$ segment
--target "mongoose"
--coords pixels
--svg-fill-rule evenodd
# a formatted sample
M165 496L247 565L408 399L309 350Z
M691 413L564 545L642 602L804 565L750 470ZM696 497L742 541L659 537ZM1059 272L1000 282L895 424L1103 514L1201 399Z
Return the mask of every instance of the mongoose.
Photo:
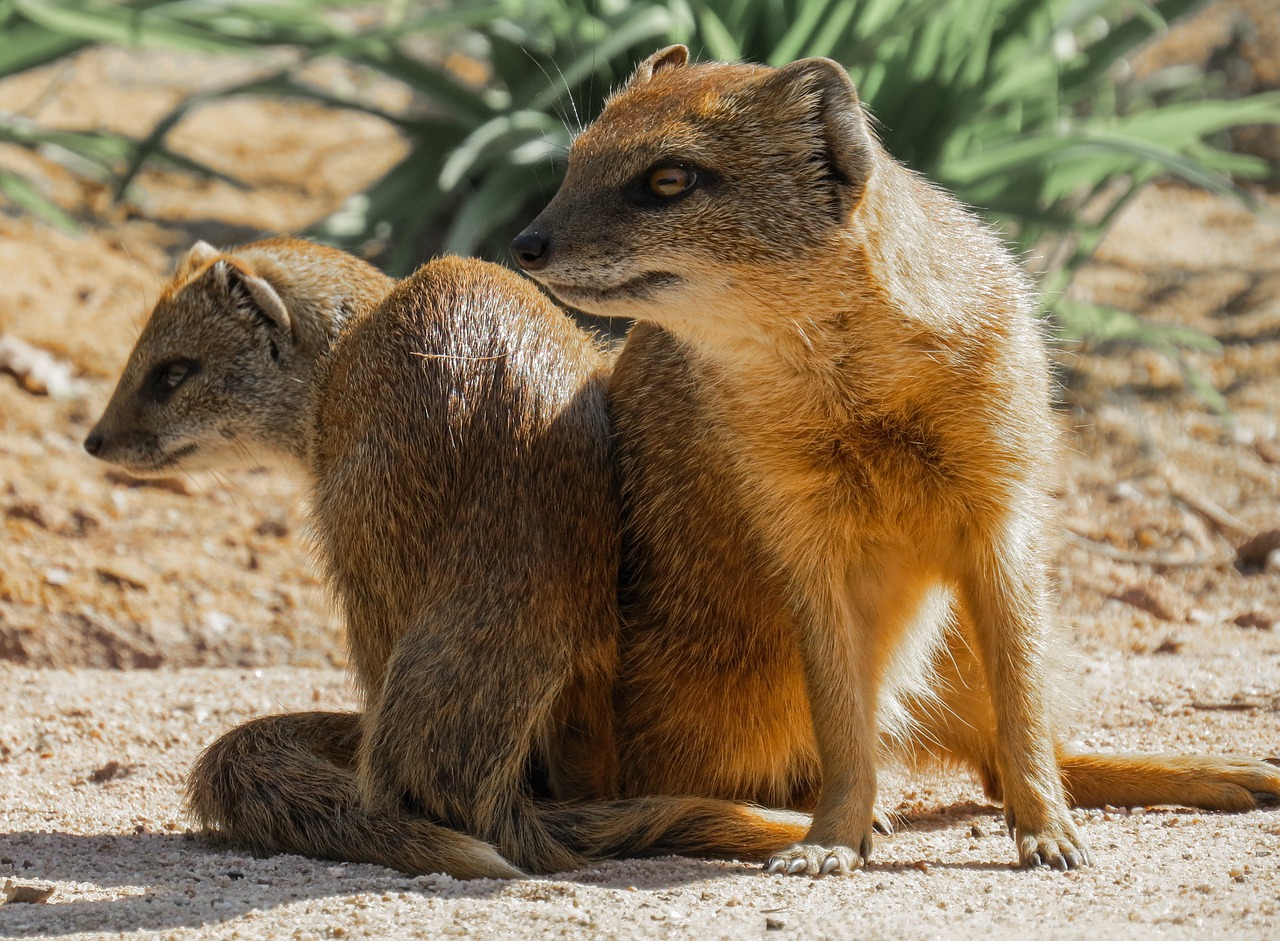
M1249 759L1070 755L1062 747L1048 625L1046 485L1056 441L1048 364L1029 282L997 238L951 198L893 161L876 140L846 72L828 59L808 59L781 68L689 62L686 48L674 45L649 57L571 147L566 178L550 204L511 245L517 262L561 300L594 315L637 317L611 384L624 493L624 621L619 732L623 790L693 793L815 810L808 836L769 861L770 872L825 874L860 867L871 853L879 751L967 764L1003 804L1021 864L1073 869L1091 858L1067 805L1172 803L1239 811L1280 795L1280 769Z
M143 474L219 465L266 452L291 455L308 471L316 549L346 617L351 662L366 703L362 714L310 713L259 718L226 734L202 755L188 780L188 804L199 823L222 839L255 850L380 863L410 872L444 871L463 878L565 870L604 856L678 852L761 858L804 833L804 821L717 801L678 798L617 801L611 694L616 671L619 507L605 400L605 361L592 342L531 284L506 269L473 260L439 258L397 285L351 256L295 239L271 239L224 253L200 243L183 259L139 337L106 412L85 443L89 452Z

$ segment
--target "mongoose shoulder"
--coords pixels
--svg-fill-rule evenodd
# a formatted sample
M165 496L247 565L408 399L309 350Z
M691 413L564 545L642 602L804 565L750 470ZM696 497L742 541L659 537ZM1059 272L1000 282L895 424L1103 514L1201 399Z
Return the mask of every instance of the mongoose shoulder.
M625 787L686 789L816 808L807 839L771 860L773 871L822 873L860 866L871 852L876 773L880 750L966 762L1002 798L1022 863L1067 868L1088 863L1089 853L1067 806L1142 800L1243 810L1280 791L1277 769L1248 759L1072 755L1060 746L1048 629L1046 483L1056 443L1047 360L1029 281L997 238L947 195L900 166L877 142L844 69L825 59L781 67L690 63L679 45L652 55L574 143L562 189L511 247L518 262L560 299L595 315L637 317L611 384L624 486L626 605L620 728ZM661 742L681 742L664 758Z

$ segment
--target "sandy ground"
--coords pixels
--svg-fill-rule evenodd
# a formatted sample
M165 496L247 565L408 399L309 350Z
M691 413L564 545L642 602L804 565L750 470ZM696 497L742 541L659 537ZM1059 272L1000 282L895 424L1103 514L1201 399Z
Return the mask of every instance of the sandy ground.
M1160 810L1082 814L1099 864L1072 875L1018 872L997 812L968 777L887 778L883 803L904 815L905 829L880 843L871 869L844 880L768 879L751 866L682 860L619 862L560 877L508 884L470 883L287 857L253 860L193 840L181 808L181 777L199 749L235 723L269 711L350 706L339 625L303 549L304 509L289 478L277 469L140 484L91 461L80 449L173 256L198 236L225 242L302 227L333 210L396 160L404 145L380 122L307 104L233 101L205 108L174 133L174 146L244 181L249 188L150 171L125 207L46 157L0 150L0 165L34 173L65 206L94 220L73 237L21 216L0 215L0 362L14 339L52 356L54 368L26 376L21 355L0 373L0 882L53 889L44 903L0 905L0 937L384 937L476 934L491 937L982 937L1105 930L1117 937L1280 937L1280 810L1230 816ZM1223 353L1187 357L1228 398L1230 417L1213 416L1158 352L1126 349L1063 351L1066 442L1058 488L1064 536L1058 560L1062 632L1078 677L1062 693L1079 703L1075 742L1097 750L1228 751L1262 756L1280 753L1280 556L1267 535L1280 528L1280 228L1220 199L1169 184L1151 189L1127 211L1073 291L1218 337ZM243 63L100 51L0 84L0 106L55 126L141 131L185 92L242 77ZM40 394L44 374L57 394Z
M1261 938L1280 936L1280 811L1233 816L1159 810L1090 812L1081 816L1098 858L1095 868L1068 874L1018 871L999 813L969 780L890 778L884 790L885 804L907 814L910 828L880 842L873 867L848 878L819 880L771 878L752 865L674 859L616 862L566 875L509 883L404 875L369 865L340 865L292 857L256 859L202 845L187 835L179 801L180 773L200 748L233 722L271 710L339 707L347 703L341 672L272 666L259 671L203 668L156 672L0 668L0 699L10 753L0 765L0 878L55 888L46 904L0 906L0 936L231 938L429 937L470 935L490 938L809 937L977 938L1052 931L1069 938L1104 929L1112 937ZM1260 742L1280 743L1276 681L1280 652L1263 656L1236 649L1172 657L1136 656L1118 651L1084 658L1082 698L1090 705L1087 742L1099 748L1256 751ZM1257 705L1223 710L1244 689Z

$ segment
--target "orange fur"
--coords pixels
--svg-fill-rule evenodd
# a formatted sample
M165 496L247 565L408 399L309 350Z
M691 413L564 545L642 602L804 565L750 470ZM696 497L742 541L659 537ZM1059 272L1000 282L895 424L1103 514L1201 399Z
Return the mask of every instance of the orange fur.
M649 58L572 147L566 181L549 206L512 244L517 260L561 299L594 315L637 317L610 386L624 487L624 616L619 731L625 790L706 794L816 808L807 840L774 858L771 869L814 874L860 866L871 850L877 766L881 753L965 763L1003 800L1022 863L1072 867L1090 858L1067 804L1152 798L1235 809L1280 790L1280 774L1261 762L1062 755L1047 595L1047 481L1057 443L1048 365L1029 281L994 236L949 197L901 167L877 144L844 70L824 59L780 67L688 63L684 47L670 47Z

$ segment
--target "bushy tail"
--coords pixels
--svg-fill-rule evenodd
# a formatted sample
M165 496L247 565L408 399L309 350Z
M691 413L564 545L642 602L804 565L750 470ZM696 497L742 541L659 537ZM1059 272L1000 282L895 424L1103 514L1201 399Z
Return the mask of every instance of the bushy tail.
M1072 805L1079 807L1175 805L1221 811L1246 811L1280 803L1280 770L1275 759L1264 761L1246 758L1169 755L1134 755L1073 754L1060 750L1058 757L1064 788Z
M548 829L567 845L585 857L596 858L678 855L751 861L763 861L786 846L801 841L809 829L810 817L797 812L768 810L753 805L706 798L654 796L641 798L546 805L542 813Z
M524 874L485 842L400 811L370 812L363 809L353 763L360 737L360 720L358 714L312 712L266 717L250 721L228 732L201 754L188 777L188 810L214 839L260 853L291 853L329 860L376 863L414 874L444 872L461 879L518 877Z
M517 877L524 874L486 842L399 809L369 811L362 802L354 764L361 733L360 715L353 713L308 712L259 718L232 729L202 753L188 777L188 811L213 839L260 853L291 853L323 859L374 863L414 874L442 871L460 879ZM646 797L633 799L572 802L513 801L512 832L500 844L525 851L512 858L531 872L553 871L604 858L676 854L760 861L804 836L810 823L808 816L726 801L686 797Z

